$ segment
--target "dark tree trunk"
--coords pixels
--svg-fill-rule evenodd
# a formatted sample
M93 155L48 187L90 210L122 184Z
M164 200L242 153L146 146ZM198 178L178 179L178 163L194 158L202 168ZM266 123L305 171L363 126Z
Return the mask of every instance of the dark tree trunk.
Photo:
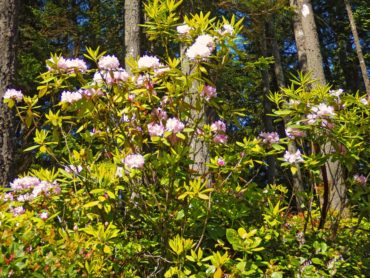
M3 103L3 97L6 89L10 86L14 75L15 61L15 45L17 34L17 13L19 5L17 0L0 0L0 186L6 186L13 177L14 143L14 132L13 113Z
M263 119L264 127L267 132L273 132L274 130L272 117L268 115L272 114L272 102L268 99L268 95L270 91L270 76L268 68L267 68L262 71L262 81L263 89L262 87L263 95L263 109L264 107ZM269 184L274 183L276 175L276 160L274 156L268 156L267 159L268 168L267 169L267 180ZM266 26L263 26L263 29L260 41L261 52L262 56L267 57L268 55L267 49L266 30Z

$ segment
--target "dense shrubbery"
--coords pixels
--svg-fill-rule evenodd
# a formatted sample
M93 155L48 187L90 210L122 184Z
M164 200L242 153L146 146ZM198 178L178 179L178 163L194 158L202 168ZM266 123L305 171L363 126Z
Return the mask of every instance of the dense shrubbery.
M207 73L213 69L221 69L231 57L229 53L240 25L233 20L220 22L202 14L183 19L187 25L178 26L176 33L175 6L167 7L168 13L158 19L154 13L146 27L151 38L161 36L169 42L177 42L188 48L181 57L157 57L148 55L129 61L131 74L121 68L118 59L97 50L88 49L86 61L55 56L47 61L48 71L42 74L38 96L24 96L18 91L8 91L5 100L11 108L15 106L22 123L30 130L34 130L34 145L25 150L36 154L43 167L33 167L28 173L12 182L1 195L0 231L1 239L0 272L3 276L98 277L298 277L361 277L370 271L369 253L369 211L367 178L359 174L368 171L370 105L367 99L331 91L327 87L317 88L307 93L308 82L304 76L290 87L270 96L277 106L276 118L285 117L288 137L280 139L276 133L261 133L258 137L248 134L242 142L228 143L226 122L215 117L211 124L203 121L204 105L220 113L216 91ZM330 213L325 227L319 230L320 208L316 185L320 183L319 169L329 159L339 160L351 177L357 172L357 177L348 179L348 207L352 207L353 217L340 220L340 214ZM266 157L273 155L281 157L281 165L296 173L298 164L305 175L306 193L302 195L304 202L299 214L292 207L292 196L289 185L258 185L249 174L262 166ZM205 173L198 172L191 157L193 140L206 143L210 157ZM330 140L336 151L325 155L311 151L311 143L322 145ZM297 144L300 153L285 152L286 147L293 139ZM187 73L182 67L186 62L191 66ZM162 20L174 20L166 24Z

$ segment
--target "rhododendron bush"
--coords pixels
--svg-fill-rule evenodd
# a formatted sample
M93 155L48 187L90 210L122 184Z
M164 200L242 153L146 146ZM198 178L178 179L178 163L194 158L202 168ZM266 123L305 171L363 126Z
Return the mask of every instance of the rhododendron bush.
M1 238L0 274L17 277L26 275L60 277L224 277L228 274L243 277L278 277L308 273L333 274L337 271L361 273L361 266L346 268L343 250L327 247L324 232L306 246L303 231L320 217L319 207L313 200L312 190L304 196L309 210L295 217L287 210L289 190L283 185L258 186L254 180L264 166L265 158L274 154L280 158L281 166L296 171L297 164L314 179L321 179L317 171L327 159L340 159L351 172L368 145L363 138L368 136L369 103L358 97L346 96L341 103L339 93L327 94L328 88L324 88L308 100L294 90L270 96L277 103L276 117L288 118L285 138L279 138L279 134L261 131L259 135L249 135L241 142L231 142L227 134L229 124L217 114L222 106L210 74L210 70L219 71L233 59L230 53L241 24L234 19L217 21L208 14L193 15L180 20L175 13L175 1L156 2L146 6L149 19L145 26L149 39L159 39L177 45L178 52L158 57L153 53L127 60L127 70L114 54L88 48L83 59L53 55L46 63L46 72L41 75L37 95L30 96L14 89L8 90L4 98L10 107L14 107L21 122L34 136L34 143L24 151L34 153L40 163L13 181L1 194L0 232ZM362 197L367 194L365 171L350 179L350 197L367 204ZM205 144L209 155L204 172L196 168L191 157L194 139ZM328 138L334 142L337 152L323 156L309 152L308 142L324 143ZM294 257L283 258L273 252L277 249L295 251ZM284 149L291 140L298 142L298 149L294 154ZM210 108L215 114L210 118L203 113ZM163 14L152 12L161 4ZM358 239L367 237L361 232ZM361 183L362 189L354 186ZM352 227L357 223L346 223Z

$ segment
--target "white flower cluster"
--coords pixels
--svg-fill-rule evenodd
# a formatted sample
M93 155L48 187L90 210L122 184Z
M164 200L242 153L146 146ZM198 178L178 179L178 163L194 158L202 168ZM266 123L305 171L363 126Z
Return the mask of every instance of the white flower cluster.
M122 68L117 68L116 70L110 71L106 71L104 70L95 72L93 79L94 83L97 84L103 84L105 83L109 85L117 84L120 82L127 82L130 77L130 75Z
M291 153L288 151L285 152L284 157L284 161L285 161L291 164L295 163L299 163L304 161L301 154L300 150L298 150L294 153Z
M184 25L177 26L176 31L177 29L177 32L181 35L185 35L189 34L189 33L192 29L191 27L186 24L182 24Z
M127 156L126 156L123 162L128 169L134 169L132 168L140 169L144 167L144 157L140 154L131 154Z
M342 93L343 93L343 89L340 89L336 90L329 90L329 94L334 97L339 98Z
M141 70L150 68L154 69L160 67L161 65L159 60L157 57L153 56L144 55L143 57L139 58L138 63L138 68Z
M82 91L73 92L67 91L63 91L61 97L61 102L68 103L73 103L78 101L82 99L83 98Z
M120 65L118 60L116 56L112 55L108 55L101 57L98 62L98 66L100 69L107 70L113 70L118 69Z
M5 99L12 99L18 102L22 101L23 97L23 96L22 92L14 89L8 89L5 91L4 98Z
M215 44L214 39L212 36L205 34L207 35L199 35L194 44L187 49L186 54L187 57L192 60L197 59L201 59L208 58L212 53L215 48Z

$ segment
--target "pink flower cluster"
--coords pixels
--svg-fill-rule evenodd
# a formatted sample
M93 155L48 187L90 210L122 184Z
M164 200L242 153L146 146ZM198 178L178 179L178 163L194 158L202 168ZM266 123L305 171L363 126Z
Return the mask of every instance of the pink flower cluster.
M226 124L223 122L219 120L211 124L211 130L214 134L213 141L216 143L226 144L228 139L228 136L225 134L226 130Z
M215 44L214 39L212 36L205 34L207 35L202 35L198 36L198 37L193 45L188 48L186 52L186 56L191 60L208 58L212 53L215 48Z
M12 99L18 102L22 101L24 94L23 96L22 92L14 89L7 89L4 94L4 99Z
M181 121L176 118L172 117L173 118L169 118L166 123L166 131L172 132L174 134L181 132L184 128L185 126Z
M207 101L208 101L213 98L217 96L217 92L215 91L217 91L215 87L209 85L205 85L203 88L202 92L199 94Z
M365 185L367 181L367 179L364 175L360 175L356 174L355 176L354 174L354 178L353 176L355 182L361 185Z
M261 132L258 136L262 138L262 142L265 144L271 145L272 144L279 143L280 138L279 137L278 133L274 132Z
M43 181L35 177L28 176L21 178L15 179L10 185L12 192L7 193L3 196L3 200L8 201L13 201L15 197L18 202L25 202L34 200L37 197L41 195L49 196L51 194L60 194L61 190L59 185L55 182L51 183L46 181ZM19 215L23 213L22 206L11 210L14 215Z
M150 136L156 136L161 137L164 133L164 127L161 123L157 124L153 122L149 124L148 125L148 131Z
M98 62L98 65L99 69L106 70L113 70L118 69L120 65L118 60L116 56L112 55L108 55L101 57Z
M295 163L299 163L304 161L301 154L300 150L298 150L294 153L292 153L288 151L285 152L284 157L284 161L285 161L291 164Z
M51 64L51 66L48 65L47 67L49 71L57 71L69 73L74 73L75 70L80 72L84 72L87 70L87 66L85 62L82 60L77 58L75 59L66 59L63 57L59 57L55 64L53 57L48 60Z
M144 167L144 157L140 154L131 154L127 156L126 156L123 162L128 169L140 169Z

